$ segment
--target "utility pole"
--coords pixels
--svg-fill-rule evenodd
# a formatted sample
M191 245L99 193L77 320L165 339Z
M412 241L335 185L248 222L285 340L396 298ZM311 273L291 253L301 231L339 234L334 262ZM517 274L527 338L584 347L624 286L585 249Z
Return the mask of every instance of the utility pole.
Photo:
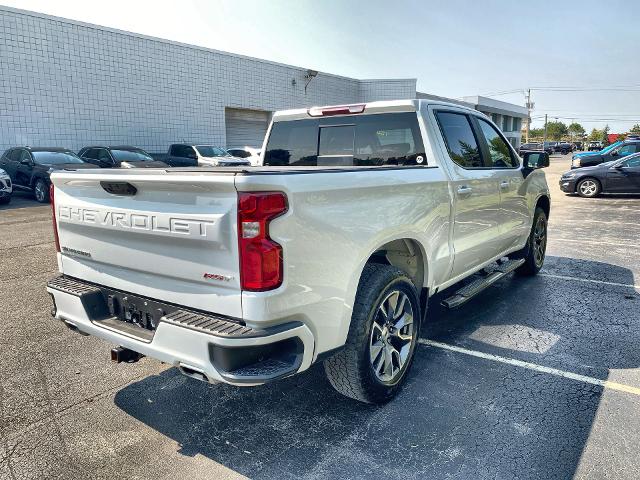
M545 144L547 140L547 114L545 114L544 130L543 143L543 150L545 147L544 143Z
M529 88L527 91L526 99L527 117L526 121L525 138L525 143L529 143L529 140L530 122L532 105L530 99L531 94L531 90Z

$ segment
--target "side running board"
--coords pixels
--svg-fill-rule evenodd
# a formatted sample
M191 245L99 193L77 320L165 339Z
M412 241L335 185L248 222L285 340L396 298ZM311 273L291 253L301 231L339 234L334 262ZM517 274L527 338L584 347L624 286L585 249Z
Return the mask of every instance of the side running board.
M485 276L481 277L466 285L457 291L451 296L441 302L443 306L449 309L453 309L459 307L491 285L513 271L524 263L525 259L518 259L516 260L510 260L500 263L497 267L492 270Z

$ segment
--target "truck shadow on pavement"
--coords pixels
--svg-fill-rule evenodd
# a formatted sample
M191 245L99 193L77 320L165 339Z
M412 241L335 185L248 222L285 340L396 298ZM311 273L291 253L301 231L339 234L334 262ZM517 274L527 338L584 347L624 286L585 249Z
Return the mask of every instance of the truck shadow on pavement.
M125 387L116 394L115 403L125 412L177 442L183 455L192 456L199 454L251 478L571 478L588 459L583 456L599 406L606 393L602 387L434 347L419 347L410 377L401 394L387 405L375 407L358 403L338 395L324 378L322 366L314 366L307 373L265 386L244 389L221 385L209 385L186 379L173 368ZM533 278L510 278L497 283L481 296L455 311L446 311L438 305L443 296L434 297L422 337L606 380L611 370L639 367L640 298L633 288L567 280L543 275ZM629 285L637 284L630 270L603 263L550 256L544 271L549 275L582 277ZM638 404L640 398L629 394L621 401ZM624 425L605 426L624 436Z

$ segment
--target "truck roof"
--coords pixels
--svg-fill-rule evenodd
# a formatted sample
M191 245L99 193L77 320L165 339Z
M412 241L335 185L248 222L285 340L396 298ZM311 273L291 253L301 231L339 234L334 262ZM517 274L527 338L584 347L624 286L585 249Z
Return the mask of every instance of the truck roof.
M351 107L360 108L360 112L346 113L343 114L363 113L370 114L393 112L411 112L419 110L421 106L430 104L447 106L459 109L464 109L479 114L477 110L456 104L443 101L427 99L407 99L403 100L398 100L378 101L354 104L336 105L276 111L273 115L273 122L306 119L314 117L321 117L322 113L315 115L311 115L310 111L322 112L324 110L328 110Z

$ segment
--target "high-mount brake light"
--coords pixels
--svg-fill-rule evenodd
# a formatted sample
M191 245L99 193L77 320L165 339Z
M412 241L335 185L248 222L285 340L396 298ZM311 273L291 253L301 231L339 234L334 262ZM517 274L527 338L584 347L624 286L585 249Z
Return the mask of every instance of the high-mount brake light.
M269 237L269 221L287 212L287 196L282 192L238 192L238 234L240 265L240 273L241 289L251 291L265 291L274 289L282 285L283 275L282 246Z
M50 184L49 193L52 212L53 230L56 249L57 252L60 252L60 246L56 219L55 196L55 188L53 183Z
M326 116L339 115L352 114L356 114L363 113L365 109L365 104L352 104L348 105L325 107L312 107L308 109L308 114L313 117Z

